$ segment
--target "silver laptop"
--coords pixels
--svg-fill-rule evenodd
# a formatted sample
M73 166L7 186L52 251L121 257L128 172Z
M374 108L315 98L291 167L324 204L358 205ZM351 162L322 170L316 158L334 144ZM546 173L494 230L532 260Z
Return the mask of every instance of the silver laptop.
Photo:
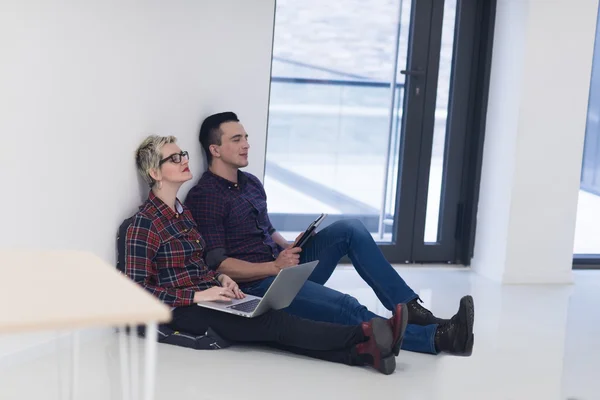
M248 295L243 299L234 299L230 302L214 302L208 301L198 302L197 305L203 307L251 318L262 314L271 309L277 310L288 307L291 303L319 262L317 261L307 263L282 269L276 277L263 297Z

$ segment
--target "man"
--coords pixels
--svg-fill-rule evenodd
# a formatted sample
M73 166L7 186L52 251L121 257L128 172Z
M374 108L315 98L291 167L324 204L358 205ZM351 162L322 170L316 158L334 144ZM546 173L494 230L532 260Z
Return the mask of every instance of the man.
M457 314L449 320L439 319L420 305L418 297L386 260L366 228L357 220L345 220L331 224L312 237L303 248L294 248L273 228L267 213L266 194L260 181L254 176L239 169L248 166L248 136L235 113L226 111L206 118L201 127L199 140L206 154L209 168L188 195L185 203L191 211L206 242L206 260L209 267L234 279L247 294L263 296L279 271L284 268L318 259L320 263L286 311L308 319L346 324L355 324L372 319L375 315L353 297L324 286L342 257L348 255L358 273L372 289L385 307L391 311L399 303L406 303L408 308L408 326L402 348L407 350L435 354L442 352L459 355L471 355L473 344L474 309L472 296L463 297Z

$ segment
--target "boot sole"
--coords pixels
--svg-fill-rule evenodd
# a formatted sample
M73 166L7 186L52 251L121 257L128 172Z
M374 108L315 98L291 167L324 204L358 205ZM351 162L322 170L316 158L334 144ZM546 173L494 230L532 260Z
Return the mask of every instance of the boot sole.
M472 296L466 296L461 299L460 303L460 307L465 314L464 316L469 334L465 343L465 352L460 355L471 356L473 348L474 342L474 336L473 332L474 322L474 302Z
M380 368L378 368L379 371L385 375L389 375L393 374L396 368L396 357L393 355L389 355L389 356L381 359Z
M401 320L400 335L397 343L394 345L393 350L395 356L398 356L400 352L408 322L408 308L406 304L402 304L401 307Z
M396 368L396 362L394 354L392 353L393 337L393 333L386 320L378 318L372 321L372 330L375 342L380 354L380 363L375 362L374 366L377 370L386 375L392 374Z

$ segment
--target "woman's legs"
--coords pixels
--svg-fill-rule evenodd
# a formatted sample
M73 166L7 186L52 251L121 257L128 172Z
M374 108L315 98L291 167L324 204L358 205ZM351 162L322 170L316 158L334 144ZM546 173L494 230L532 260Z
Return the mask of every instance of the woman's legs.
M360 326L350 326L318 322L303 319L288 314L282 311L272 311L254 318L246 318L197 306L175 308L173 312L173 320L171 324L174 329L196 334L204 334L209 326L225 339L234 342L272 342L308 350L333 350L348 349L366 339Z
M316 350L301 348L285 345L278 343L270 343L270 346L310 357L351 365L371 365L382 373L387 374L393 373L396 367L395 356L394 352L397 339L401 342L406 326L406 321L403 325L396 327L396 321L376 318L368 323L363 323L360 327L364 337L369 338L353 346L349 349L335 350ZM398 329L398 336L393 332ZM397 345L399 350L400 344Z
M387 321L378 318L372 322L356 326L348 326L307 320L279 311L272 311L255 318L246 318L196 306L175 308L171 325L175 329L195 334L204 334L209 326L225 339L233 342L258 343L266 343L272 346L319 359L351 365L359 365L370 364L383 373L388 374L395 370L395 358L392 353L393 335Z
M328 351L324 350L311 350L294 347L271 342L266 344L270 347L289 352L312 358L349 365L364 365L368 364L365 360L361 360L356 353L351 350L344 349L342 350L332 350Z

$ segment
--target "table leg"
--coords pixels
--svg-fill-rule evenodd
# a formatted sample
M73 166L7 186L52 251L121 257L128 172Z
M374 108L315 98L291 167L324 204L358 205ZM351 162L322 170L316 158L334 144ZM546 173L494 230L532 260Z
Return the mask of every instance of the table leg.
M57 331L55 340L56 346L55 350L56 354L57 377L58 379L57 383L58 395L58 399L62 400L66 398L67 394L65 392L64 387L64 383L66 379L64 369L62 365L61 337L60 332Z
M139 400L139 350L137 330L137 326L131 326L130 329L129 339L130 341L129 345L130 349L130 361L131 395L131 400Z
M144 387L144 400L153 400L154 396L156 372L157 346L158 336L158 326L156 322L146 324L145 356Z
M121 326L123 327L119 327L119 342L120 362L121 376L122 398L124 400L130 400L131 391L130 390L130 375L129 362L128 358L129 354L128 344L129 344L126 331L126 326Z
M75 331L71 333L71 370L71 382L70 399L75 400L77 397L78 383L79 361L79 349L80 351L79 342L79 331Z

